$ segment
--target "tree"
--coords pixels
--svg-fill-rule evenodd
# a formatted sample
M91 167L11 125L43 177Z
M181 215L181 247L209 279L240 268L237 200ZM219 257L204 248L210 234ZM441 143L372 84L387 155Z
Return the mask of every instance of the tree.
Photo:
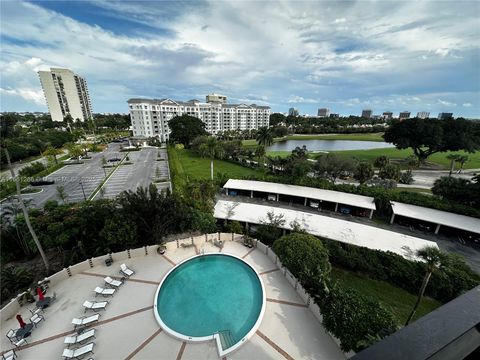
M400 175L401 175L399 166L394 164L387 164L379 170L379 177L382 179L391 179L397 181L400 179Z
M419 306L424 294L432 273L446 264L448 260L448 255L435 247L430 247L428 246L421 249L417 250L416 255L424 262L425 268L425 273L420 290L418 295L417 300L411 312L406 321L405 326L409 324Z
M383 155L378 157L377 157L374 162L374 166L381 169L385 167L388 163L389 165L389 160L388 156Z
M451 176L454 170L455 164L456 162L460 160L460 155L458 154L450 154L446 156L447 159L451 161L450 167L449 176Z
M262 127L260 128L259 128L257 133L256 140L258 144L267 147L273 144L273 136L272 131L270 128L266 127Z
M59 197L62 201L65 204L68 196L65 190L64 186L58 186L56 187L57 193Z
M314 166L314 169L318 177L323 178L327 178L335 184L336 179L341 176L346 176L352 174L355 169L355 163L349 158L344 157L334 154L322 155L318 157Z
M262 168L265 164L265 160L266 150L264 145L258 145L256 149L255 150L255 157L256 157L261 160L262 164Z
M21 189L19 180L15 173L11 163L10 157L7 146L4 140L9 134L10 130L8 126L1 127L0 142L0 149L3 149L7 160L8 167L10 171L11 177L14 181L16 186L17 196L19 202L23 213L26 224L38 250L42 258L47 274L48 274L50 269L48 260L45 254L42 246L34 230L30 220L29 214L21 195Z
M281 227L283 227L286 221L283 214L275 215L274 210L267 212L267 216L266 219L261 219L260 221L261 225L257 228L256 233L261 240L268 245L273 243L273 242L280 237L281 233Z
M457 161L460 163L460 168L459 172L462 172L463 170L463 166L464 168L465 163L469 161L469 156L467 155L460 155L460 156Z
M447 177L445 176L435 180L434 184L431 190L433 194L451 200L461 203L473 205L479 203L480 197L479 187L477 183L471 182L467 179L459 178Z
M437 120L433 121L428 119L407 119L403 121L394 121L385 132L384 137L385 141L393 144L399 149L412 148L415 155L421 163L424 163L430 155L439 152L455 151L464 150L468 152L474 152L480 149L480 124L463 119L454 119Z
M276 255L280 258L282 265L287 267L292 274L308 289L317 286L329 277L331 267L328 256L328 252L321 241L312 235L304 233L291 233L280 238L273 243L273 249Z
M363 184L372 178L374 174L374 170L373 167L370 163L362 161L363 162L358 163L357 167L354 173L354 178L361 184Z
M49 145L43 153L43 156L52 156L56 164L58 164L57 155L61 155L63 153L62 150L55 148L50 145Z
M189 147L191 142L197 137L203 135L207 135L207 132L205 130L205 124L199 119L195 117L187 115L181 115L183 116L178 116L170 120L168 124L171 130L170 140L183 144L187 148Z
M213 171L213 162L215 158L220 158L224 155L224 150L222 144L214 137L212 136L207 138L206 142L199 146L199 150L200 154L204 157L210 157L210 170L211 180L213 181L214 177L213 176L214 172Z
M81 148L77 145L73 144L67 144L67 147L69 154L70 157L76 159L78 163L79 161L80 156L82 156L83 152Z

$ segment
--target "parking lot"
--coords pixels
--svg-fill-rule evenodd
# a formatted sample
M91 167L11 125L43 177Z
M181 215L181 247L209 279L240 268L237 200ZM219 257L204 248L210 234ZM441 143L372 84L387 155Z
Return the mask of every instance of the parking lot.
M102 191L97 193L94 199L107 198L114 198L123 191L130 190L134 191L139 187L147 187L150 183L160 179L165 182L156 183L158 189L170 188L167 153L165 149L149 148L143 148L139 151L128 152L128 161L124 161L125 165L121 165L117 168L113 167L103 168L103 157L111 166L118 163L109 161L115 159L123 159L127 153L120 152L120 146L127 144L111 143L106 150L100 153L89 153L90 159L81 159L82 163L66 165L57 171L47 176L47 180L56 181L51 185L34 186L41 192L23 195L23 199L27 200L30 207L42 208L48 200L55 200L62 204L59 187L63 187L65 202L70 203L83 201L91 196L106 177L113 171L113 173L105 183ZM2 207L16 202L15 197L3 201ZM164 160L157 161L158 156Z
M98 199L102 197L107 198L113 198L119 195L121 192L130 190L133 191L140 187L147 187L158 178L169 180L168 164L166 150L154 148L142 148L142 150L128 153L128 161L124 161L123 165L119 166L103 186L103 190L96 195L94 199ZM158 153L165 160L157 161ZM163 183L169 188L169 181Z

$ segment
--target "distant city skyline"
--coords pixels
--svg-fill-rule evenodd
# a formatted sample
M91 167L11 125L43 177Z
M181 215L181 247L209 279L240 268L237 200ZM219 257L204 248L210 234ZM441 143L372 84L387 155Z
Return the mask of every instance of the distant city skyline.
M455 117L480 118L480 33L477 16L480 11L480 3L474 1L370 2L366 1L340 2L293 2L225 2L205 1L192 3L162 2L95 1L4 1L0 3L0 26L2 79L0 111L48 111L36 71L55 67L66 67L86 78L94 112L127 112L126 100L130 98L169 98L187 101L213 92L229 94L229 102L271 106L273 112L288 112L288 108L298 108L301 114L316 115L319 108L327 108L342 115L361 114L363 109L372 109L375 116L389 110L395 114L407 109L414 114L424 111L434 114L453 112Z

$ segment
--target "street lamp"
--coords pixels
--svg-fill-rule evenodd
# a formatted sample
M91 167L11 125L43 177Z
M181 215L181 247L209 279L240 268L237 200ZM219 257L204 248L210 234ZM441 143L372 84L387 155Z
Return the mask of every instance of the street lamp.
M84 201L85 201L87 200L83 185L81 180L80 179L79 183L82 189L82 192L84 197Z

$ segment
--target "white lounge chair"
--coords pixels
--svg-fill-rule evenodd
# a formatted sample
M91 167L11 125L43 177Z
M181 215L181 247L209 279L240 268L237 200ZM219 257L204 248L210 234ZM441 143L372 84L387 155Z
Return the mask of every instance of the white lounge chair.
M71 345L82 343L84 341L91 338L91 337L95 338L95 329L91 329L89 330L84 332L79 335L74 335L65 337L64 344L66 344L68 348Z
M121 264L121 268L120 273L128 277L129 277L136 273L135 272L127 267L126 264Z
M37 326L37 324L42 321L45 321L45 319L42 315L38 314L34 314L30 319L30 321L36 328Z
M82 356L91 353L93 354L93 348L95 344L94 343L90 343L88 344L75 350L68 349L64 349L62 356L66 359L78 359Z
M109 296L113 296L116 290L117 289L105 289L100 287L96 287L94 291L95 292L95 296L99 295L103 295L104 297Z
M76 318L72 319L72 324L74 325L74 329L78 326L85 326L95 322L99 320L100 314L96 314L91 316L80 318Z
M84 309L85 307L85 312L88 310L98 311L99 310L105 310L108 303L108 301L98 302L94 302L86 301L83 303Z
M2 360L13 360L17 358L17 356L14 350L12 349L2 355Z
M23 345L28 344L27 340L23 338L23 339L18 340L18 341L12 343L17 347L19 347Z
M112 279L112 278L108 276L104 278L106 284L107 284L112 287L117 288L121 285L122 285L122 281Z
M11 329L7 332L6 337L11 341L9 342L14 343L16 338L16 334L15 330Z

